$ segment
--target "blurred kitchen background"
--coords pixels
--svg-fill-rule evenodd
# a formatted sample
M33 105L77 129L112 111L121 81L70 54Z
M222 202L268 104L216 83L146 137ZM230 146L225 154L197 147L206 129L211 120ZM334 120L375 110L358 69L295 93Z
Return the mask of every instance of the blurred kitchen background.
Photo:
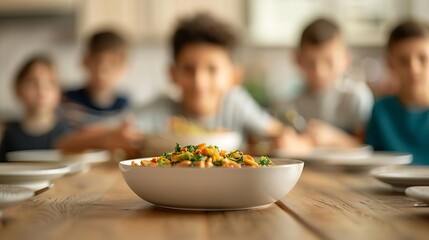
M244 85L262 105L273 104L285 101L295 96L302 87L299 75L294 66L292 54L302 28L311 20L320 16L334 17L341 25L353 55L353 65L349 75L358 81L367 81L377 97L394 89L394 81L389 77L383 61L386 36L392 25L405 18L415 18L429 23L429 1L422 0L205 0L17 0L0 0L0 118L6 119L16 116L20 111L12 90L12 79L17 67L31 53L46 52L52 55L57 64L63 88L68 89L80 86L84 79L81 67L82 41L93 32L102 29L114 29L127 37L132 45L129 60L129 72L122 88L129 94L134 105L141 105L164 93L175 90L170 86L167 71L169 62L168 41L169 34L177 18L202 11L210 13L232 24L239 31L243 44L239 54L239 63L243 65L246 71Z

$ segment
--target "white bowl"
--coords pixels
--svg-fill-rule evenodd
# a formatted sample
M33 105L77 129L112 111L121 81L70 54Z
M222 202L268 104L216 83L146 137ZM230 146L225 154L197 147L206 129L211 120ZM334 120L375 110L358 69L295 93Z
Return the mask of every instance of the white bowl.
M242 142L242 137L240 133L236 132L214 132L206 134L191 135L183 134L163 134L147 135L142 153L143 156L157 156L167 152L171 152L176 143L178 143L182 146L193 145L197 145L204 142L208 145L213 145L217 146L222 149L233 151L241 148Z
M287 194L296 184L301 174L304 163L298 160L280 160L272 159L276 166L255 168L240 168L236 169L228 168L211 168L207 169L193 168L155 167L139 167L131 166L132 160L123 161L119 163L119 167L125 180L130 188L140 197L149 202L162 207L177 209L212 211L219 210L236 210L258 208L263 207L275 202ZM143 160L138 158L136 161Z

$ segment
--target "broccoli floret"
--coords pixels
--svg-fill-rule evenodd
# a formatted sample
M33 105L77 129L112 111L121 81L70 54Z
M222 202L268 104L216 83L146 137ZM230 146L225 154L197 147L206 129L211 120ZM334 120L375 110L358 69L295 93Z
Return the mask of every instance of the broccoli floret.
M162 157L170 160L171 158L172 153L164 153L162 156Z
M193 152L199 147L194 145L193 145L189 145L185 147L189 152Z
M271 160L267 157L265 156L261 156L259 159L258 164L261 166L267 166L271 165Z
M199 153L195 154L194 156L192 156L190 160L194 162L195 161L196 162L197 161L201 161L203 157L203 155Z
M176 143L175 150L175 152L180 152L181 151L181 147L179 143Z

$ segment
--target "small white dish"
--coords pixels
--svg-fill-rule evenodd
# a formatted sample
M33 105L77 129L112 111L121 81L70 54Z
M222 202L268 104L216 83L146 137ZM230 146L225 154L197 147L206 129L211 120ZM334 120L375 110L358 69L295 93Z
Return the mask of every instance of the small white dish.
M423 202L428 203L429 203L429 186L415 186L411 187L408 187L405 191L405 192L407 196L415 198Z
M429 185L429 166L392 166L388 167L384 167L373 169L370 174L377 179L385 183L392 185L395 190L403 192L407 187L414 186L424 186Z
M338 155L334 155L329 157L325 159L324 164L325 164L331 167L335 167L350 171L363 171L382 166L387 166L406 165L412 163L412 155L407 153L385 152L374 152L373 154L365 157L356 157L352 156L350 157L346 157Z
M13 185L22 186L30 188L36 191L44 188L49 186L51 180L56 179L70 172L70 168L71 167L57 164L35 163L0 163L0 184Z
M318 163L340 158L345 159L360 159L369 157L373 154L373 150L372 146L368 145L360 145L362 146L351 148L323 148L319 147L314 149L311 153L298 155L291 155L288 151L281 149L274 150L273 155L280 158L293 158L302 160L310 164L314 163Z
M39 181L22 182L16 183L10 183L10 185L15 186L27 188L32 190L36 192L41 190L51 188L53 185L50 180L41 180Z
M2 210L7 208L17 203L22 202L29 199L33 197L35 193L34 192L33 190L24 187L9 185L0 185L0 216L1 218Z
M130 188L139 196L143 199L158 206L175 209L206 211L218 211L252 209L264 207L275 202L287 194L296 184L301 174L304 162L296 160L280 160L272 159L276 166L253 168L248 167L235 169L227 168L212 168L204 169L189 167L191 168L163 167L139 167L131 166L132 160L120 161L119 167L125 180ZM137 159L133 161L139 161L143 159Z

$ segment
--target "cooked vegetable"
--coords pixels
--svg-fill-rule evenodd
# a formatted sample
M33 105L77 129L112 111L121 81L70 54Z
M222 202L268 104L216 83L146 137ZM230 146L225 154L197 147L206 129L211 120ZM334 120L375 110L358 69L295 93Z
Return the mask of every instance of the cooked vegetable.
M157 161L156 163L160 166L170 166L171 164L169 160L162 157L160 157Z
M267 166L272 165L272 164L271 160L267 157L265 156L261 156L259 159L258 164L261 166Z
M175 150L175 152L180 152L181 151L181 147L179 143L176 143Z
M175 167L173 166L206 168L219 167L235 168L248 167L265 167L274 165L272 161L267 157L261 156L257 162L253 157L237 150L228 153L224 150L220 150L217 146L207 145L203 143L198 145L190 145L182 147L177 143L173 152L163 154L162 156L153 158L152 160L141 160L140 163L133 161L131 166L138 166L153 167L157 166L164 167Z

